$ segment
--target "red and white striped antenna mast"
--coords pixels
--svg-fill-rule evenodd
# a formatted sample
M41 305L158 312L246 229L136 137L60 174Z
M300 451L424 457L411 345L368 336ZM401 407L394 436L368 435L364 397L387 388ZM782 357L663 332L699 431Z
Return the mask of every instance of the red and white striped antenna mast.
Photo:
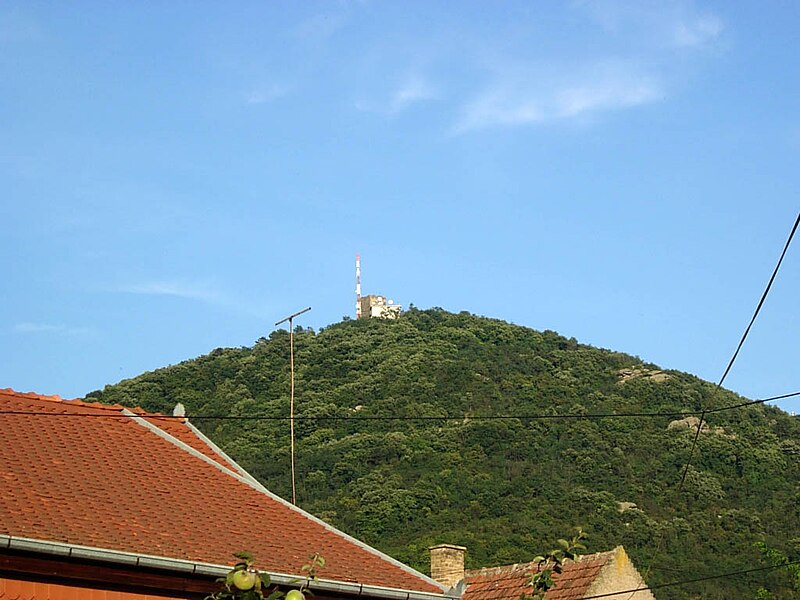
M360 255L356 254L356 318L360 319L362 315L361 306L361 274L360 259Z

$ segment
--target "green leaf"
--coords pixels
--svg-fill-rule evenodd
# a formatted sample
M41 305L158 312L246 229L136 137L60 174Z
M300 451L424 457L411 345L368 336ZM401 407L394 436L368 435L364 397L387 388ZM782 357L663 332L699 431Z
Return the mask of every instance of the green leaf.
M250 552L244 551L240 551L235 553L234 552L233 556L242 560L243 561L253 561L253 556Z

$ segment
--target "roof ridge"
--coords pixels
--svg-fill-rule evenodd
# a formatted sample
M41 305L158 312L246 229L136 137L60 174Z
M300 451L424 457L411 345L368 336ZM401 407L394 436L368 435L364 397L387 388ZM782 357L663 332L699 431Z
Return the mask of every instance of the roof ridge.
M22 392L9 387L7 388L0 388L0 393L3 393L19 397L33 399L39 399L60 402L67 400L56 394L52 395L44 395L33 392Z
M249 480L258 484L258 480L250 474L208 437L204 434L186 418L182 422L193 435L206 445L214 454L220 458L242 476Z
M533 561L486 567L480 567L476 569L469 569L465 570L465 576L474 576L498 574L520 570L524 570L538 566L540 561L533 560ZM618 546L611 550L598 552L585 555L580 555L577 560L567 559L563 562L572 563L579 563L585 561L602 558L611 559L622 546Z
M109 404L98 402L88 402L81 398L64 398L57 394L47 395L34 392L21 392L9 387L7 388L0 388L0 394L11 396L24 399L38 400L60 404L68 406L118 411L129 408L117 403L113 404ZM128 409L137 414L137 416L148 417L170 417L160 412L150 412L138 406Z
M310 526L319 527L328 535L332 534L331 543L343 557L342 577L350 577L348 563L360 555L359 560L387 573L378 577L360 572L361 567L357 567L354 582L366 577L369 582L374 579L381 585L396 585L405 589L427 590L440 594L446 592L446 587L414 569L356 539L269 491L234 461L228 462L222 455L196 434L187 419L175 419L162 415L148 413L140 408L132 409L121 406L85 402L81 400L65 401L60 398L46 397L33 393L23 394L12 391L0 390L0 403L17 404L28 407L27 410L39 412L43 407L46 413L64 412L111 417L109 427L82 423L97 423L98 419L71 419L68 426L59 424L57 431L63 433L64 439L71 439L75 430L108 434L123 433L137 441L131 448L142 446L154 451L159 447L153 440L155 435L173 449L167 453L175 460L180 461L175 451L192 461L198 459L230 477L217 476L211 479L232 481L244 484L253 492L289 509L280 519L301 526L299 519L305 521L304 530ZM132 421L148 430L150 434L140 434L130 428L118 429L116 423L121 420ZM29 431L21 425L31 426L31 419L18 420L22 432ZM286 562L286 556L274 562ZM209 556L214 553L202 548ZM112 444L110 437L104 444Z
M445 591L445 586L413 568L346 533L272 492L264 486L253 476L224 453L222 457L232 462L236 470L232 470L207 456L144 418L137 415L130 418L191 455L202 460L224 472L238 481L247 485L305 518L321 526L330 532L387 562L413 576L438 587ZM203 439L196 435L193 426L187 421L188 428L199 439L205 443Z
M231 476L239 481L242 481L243 476L207 456L198 450L157 425L148 420L152 415L134 413L131 409L123 408L122 415L128 417L133 421L190 455L218 468L221 471ZM190 432L192 430L187 428Z
M315 523L320 525L327 530L352 544L409 574L421 580L440 588L443 592L447 591L447 586L422 573L398 560L360 540L346 533L272 492L253 478L257 485L249 484L269 497Z
M610 558L623 546L619 545L610 550L592 553L593 554L579 555L578 559L574 562L599 558L604 555L606 555L606 558Z
M159 412L150 412L138 406L136 407L122 407L127 409L130 411L135 413L139 416L150 418L164 417L172 421L185 422L189 418L184 416L181 418L177 418L173 415L169 415ZM123 406L121 405L114 405L117 406Z

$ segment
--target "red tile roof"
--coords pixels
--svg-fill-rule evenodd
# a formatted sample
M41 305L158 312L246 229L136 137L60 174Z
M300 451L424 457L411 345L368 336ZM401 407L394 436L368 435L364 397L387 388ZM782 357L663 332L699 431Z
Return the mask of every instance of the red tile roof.
M522 594L531 594L530 580L531 574L536 573L539 566L537 562L518 564L467 571L466 578L467 589L461 600L519 600ZM615 551L610 551L585 556L576 561L566 561L561 574L553 573L552 578L555 584L545 595L546 600L582 600L592 584L600 573L601 569L613 559Z
M181 419L133 418L122 415L125 408L0 390L0 411L39 412L71 416L0 415L4 451L0 452L0 534L222 565L235 563L231 553L246 549L254 554L258 568L275 573L297 574L312 553L320 553L327 561L320 578L442 594L442 586L351 538L245 480Z
M178 598L131 593L98 589L94 589L49 583L33 582L0 578L0 600L182 600Z

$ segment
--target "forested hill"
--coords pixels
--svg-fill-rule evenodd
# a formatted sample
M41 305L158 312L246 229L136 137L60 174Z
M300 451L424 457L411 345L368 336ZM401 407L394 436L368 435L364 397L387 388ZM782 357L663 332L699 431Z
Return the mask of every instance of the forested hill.
M688 374L664 370L628 355L584 345L550 331L538 331L464 313L411 309L398 320L347 320L316 332L297 329L296 348L298 503L305 509L425 572L430 544L446 542L468 546L468 565L474 567L532 560L579 524L589 533L589 551L603 551L622 543L644 572L663 533L663 542L648 579L653 584L762 565L755 542L762 541L791 555L800 535L800 423L779 409L759 405L710 414L680 498L674 493L696 429L669 424L678 417L541 419L528 416L606 413L696 411L741 403L744 399ZM185 404L188 415L288 416L289 408L289 335L278 330L252 347L217 349L207 355L136 377L87 395L92 399L170 413L177 402ZM288 421L284 420L197 420L192 421L270 489L291 498ZM657 591L659 598L752 598L760 583L789 598L787 575L775 571ZM443 417L435 420L415 420L410 417Z

